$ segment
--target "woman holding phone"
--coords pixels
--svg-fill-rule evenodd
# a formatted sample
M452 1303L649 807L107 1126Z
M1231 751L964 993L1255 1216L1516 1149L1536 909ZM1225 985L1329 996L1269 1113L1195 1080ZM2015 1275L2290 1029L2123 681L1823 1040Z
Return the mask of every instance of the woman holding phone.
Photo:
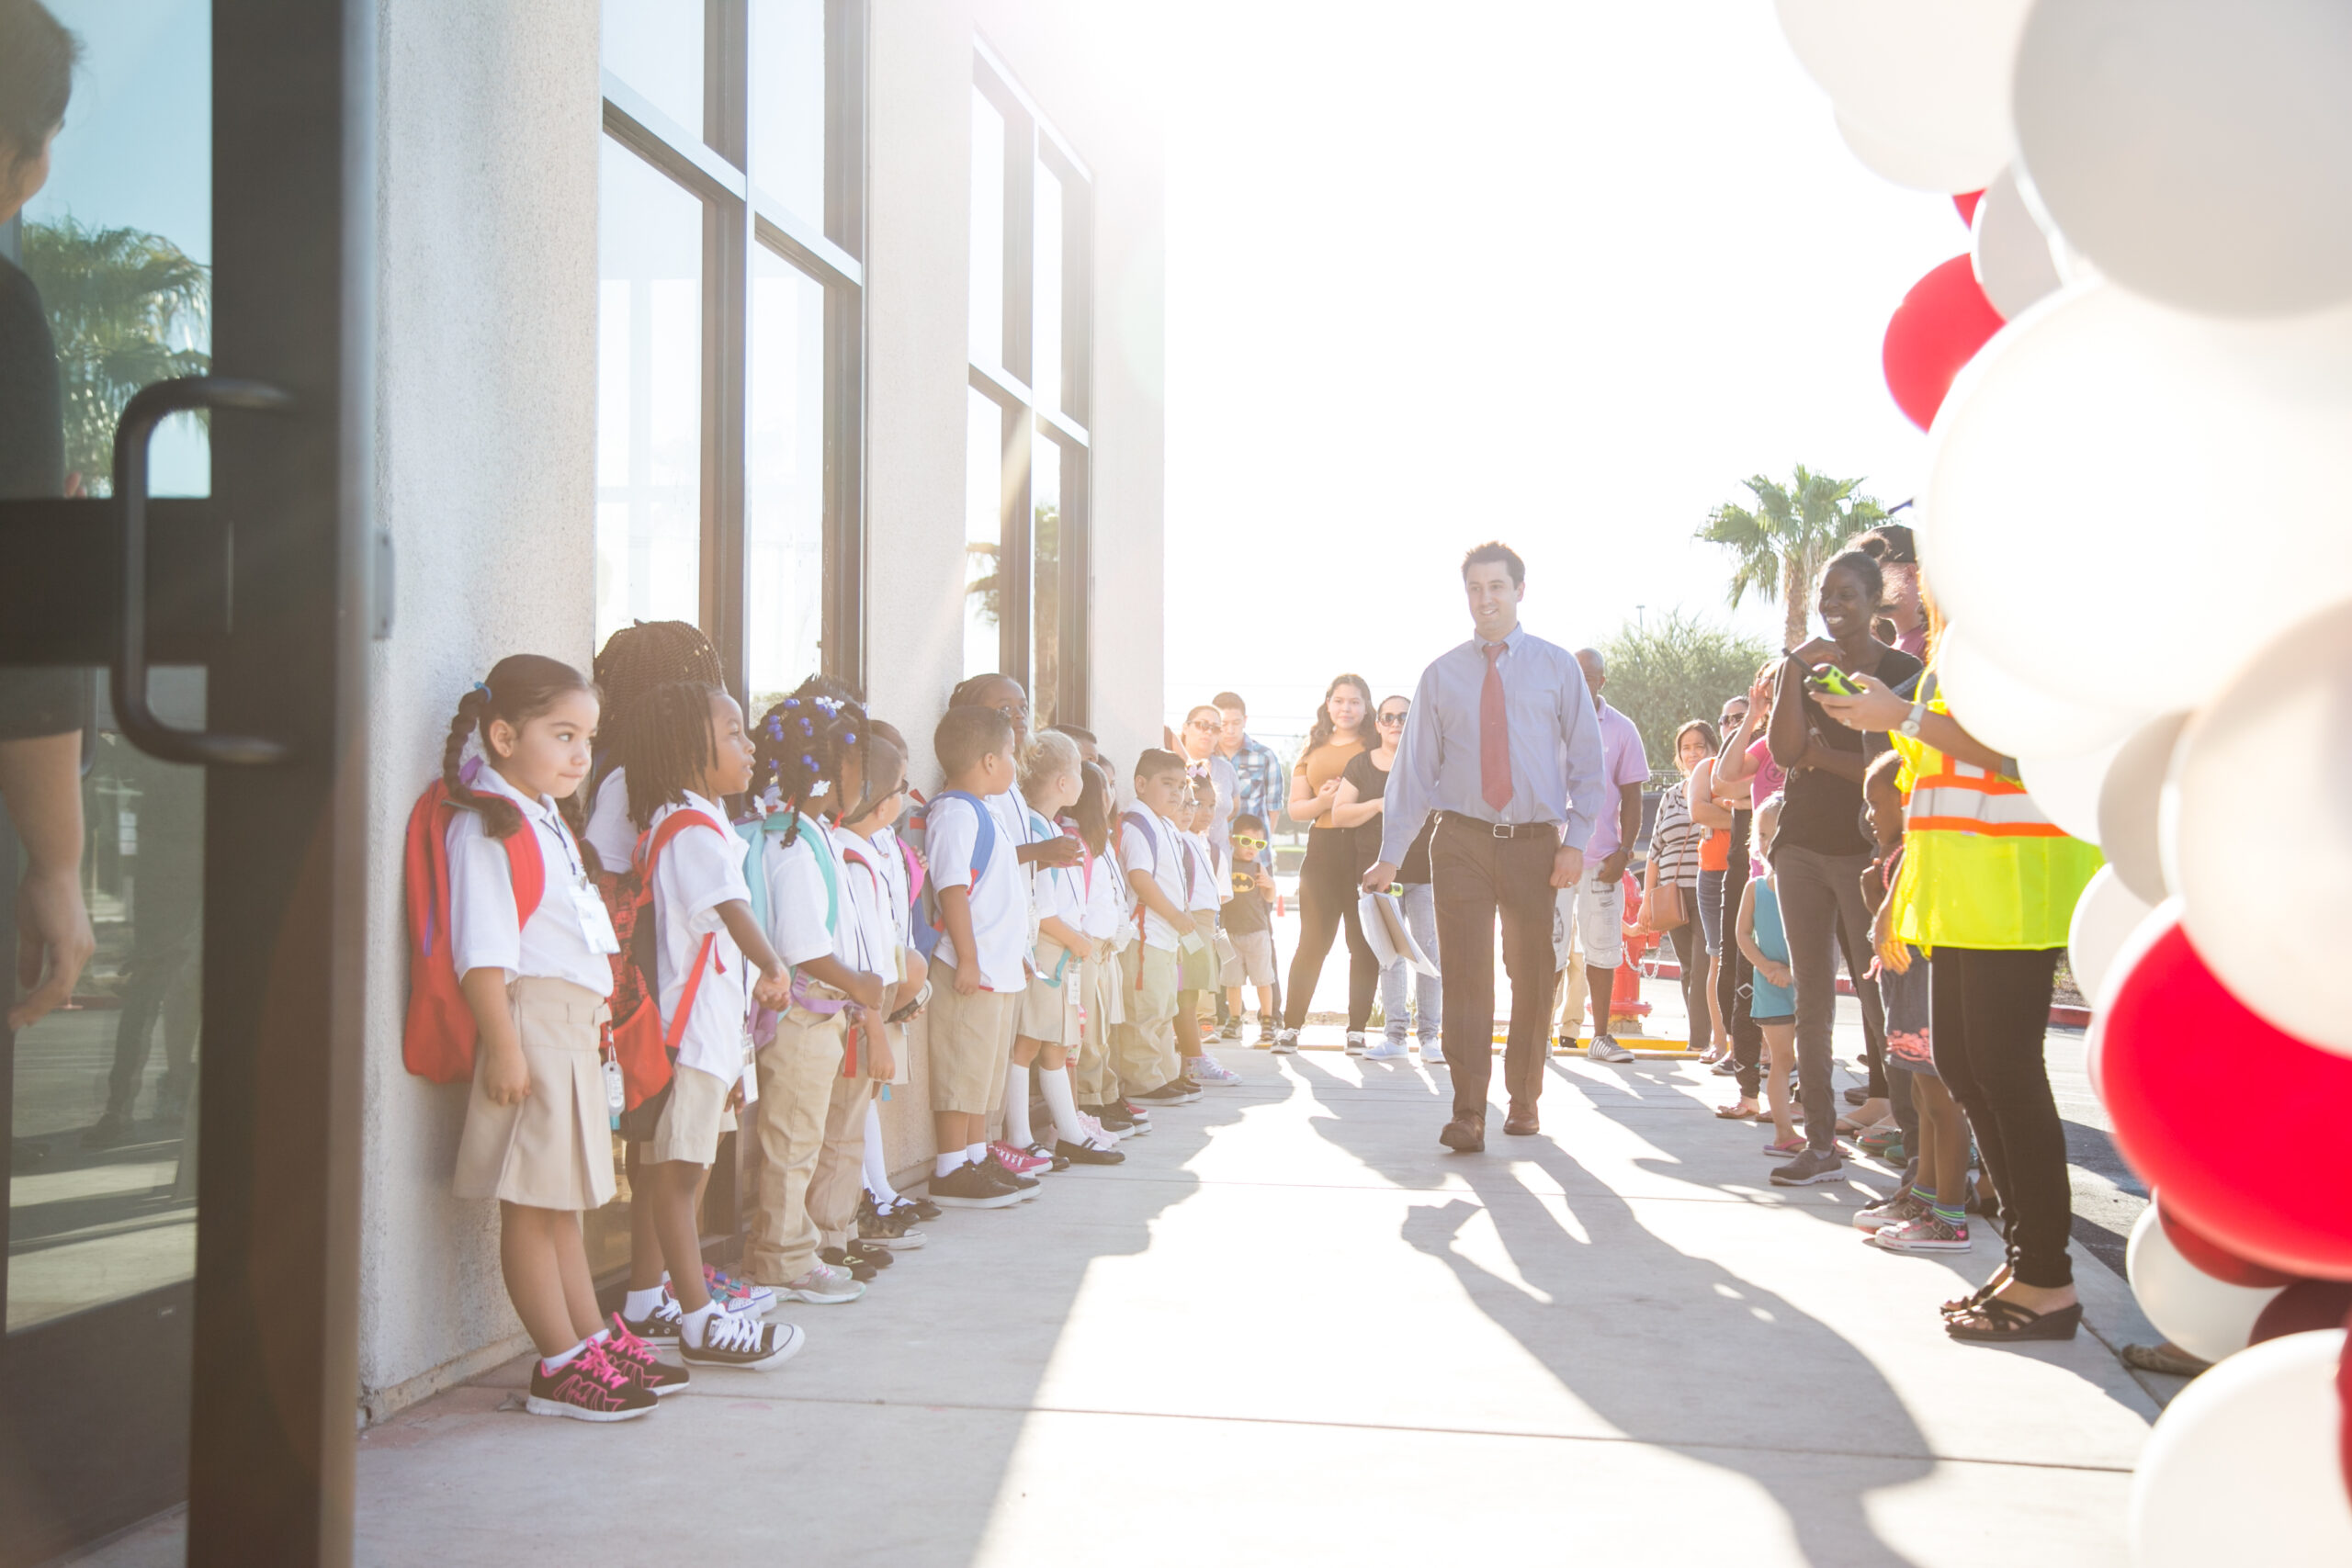
M1838 952L1841 949L1862 1010L1871 1076L1870 1097L1857 1120L1866 1124L1886 1116L1884 1010L1871 971L1870 917L1860 886L1872 851L1861 829L1862 780L1870 760L1889 746L1883 732L1860 733L1833 720L1820 706L1815 694L1830 688L1824 671L1836 671L1836 683L1852 689L1855 675L1868 675L1890 688L1902 686L1921 670L1921 660L1874 639L1871 630L1884 596L1880 562L1860 550L1848 550L1831 558L1819 576L1815 606L1827 635L1791 650L1778 669L1767 739L1771 759L1787 772L1782 811L1771 854L1795 980L1798 1061L1809 1147L1771 1175L1775 1185L1805 1185L1842 1179L1836 1101L1830 1077Z

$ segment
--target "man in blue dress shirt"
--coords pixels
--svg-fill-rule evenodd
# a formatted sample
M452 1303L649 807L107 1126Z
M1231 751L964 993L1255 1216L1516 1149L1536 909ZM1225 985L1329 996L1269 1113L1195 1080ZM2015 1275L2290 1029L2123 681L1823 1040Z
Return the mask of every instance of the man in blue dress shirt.
M1494 1026L1493 932L1498 912L1513 1002L1505 1060L1509 1135L1535 1134L1555 981L1552 938L1555 890L1576 886L1605 792L1600 728L1583 673L1570 652L1525 632L1517 618L1524 592L1524 564L1510 547L1493 541L1468 551L1461 570L1476 637L1430 663L1419 682L1388 782L1380 860L1363 876L1368 891L1385 889L1428 815L1439 818L1430 848L1443 1000L1443 1051L1454 1088L1453 1113L1439 1140L1460 1153L1482 1151Z

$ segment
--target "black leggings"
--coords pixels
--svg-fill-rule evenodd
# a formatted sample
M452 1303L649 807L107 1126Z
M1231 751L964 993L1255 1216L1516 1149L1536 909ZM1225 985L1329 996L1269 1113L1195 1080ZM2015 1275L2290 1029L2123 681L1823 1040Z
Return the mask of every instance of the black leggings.
M2043 1054L2056 961L2063 949L2002 951L1937 946L1930 958L1932 1049L1937 1070L1969 1118L1980 1154L2007 1217L2007 1257L2016 1279L2028 1285L2058 1289L2074 1281L2067 1247L2073 1219L2064 1124L2055 1106Z
M1284 1024L1293 1031L1304 1025L1322 966L1340 927L1344 923L1350 957L1349 1032L1361 1032L1366 1030L1381 977L1378 964L1360 927L1357 912L1359 877L1350 844L1320 844L1312 837L1299 880L1301 934L1289 976Z
M1707 1000L1707 955L1704 951L1703 933L1691 901L1697 897L1696 889L1683 889L1687 919L1668 932L1681 970L1681 987L1690 1022L1685 1034L1692 1050L1702 1049L1699 1042L1709 1037L1711 1024Z
M1761 1090L1762 1036L1751 1015L1750 1001L1753 969L1736 936L1739 908L1750 876L1748 849L1751 812L1735 811L1723 891L1721 959L1716 992L1732 1043L1736 1083L1742 1097L1756 1099Z

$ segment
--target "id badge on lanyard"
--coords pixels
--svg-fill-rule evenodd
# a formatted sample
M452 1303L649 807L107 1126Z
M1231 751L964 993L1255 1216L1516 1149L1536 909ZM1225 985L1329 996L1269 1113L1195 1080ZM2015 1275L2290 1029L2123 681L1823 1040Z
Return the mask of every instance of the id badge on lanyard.
M619 953L619 942L604 900L593 886L582 880L571 884L569 892L588 945L594 953L608 955Z

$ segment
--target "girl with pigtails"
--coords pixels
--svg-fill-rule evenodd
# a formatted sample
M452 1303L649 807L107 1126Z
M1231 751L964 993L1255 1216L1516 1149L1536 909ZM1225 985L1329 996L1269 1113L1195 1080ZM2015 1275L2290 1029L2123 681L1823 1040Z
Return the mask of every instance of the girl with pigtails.
M581 1229L581 1212L605 1204L616 1192L605 1089L600 1060L616 941L565 809L587 776L600 709L596 690L573 668L549 658L509 656L461 698L445 743L441 780L454 811L445 834L450 905L449 954L478 1034L473 1074L453 1186L457 1198L499 1201L502 1270L511 1301L539 1352L526 1399L530 1413L603 1422L634 1419L687 1381L683 1370L660 1363L649 1344L600 1314ZM536 890L518 869L537 863ZM530 851L509 846L527 833Z
M844 870L833 827L824 818L862 812L867 804L867 763L874 751L863 707L831 684L814 680L768 710L753 727L753 788L767 812L753 829L745 868L770 945L793 972L789 1005L772 1014L763 1010L754 1025L757 1089L752 1133L757 1155L746 1263L752 1278L783 1297L821 1305L854 1302L865 1289L846 1263L837 1267L820 1257L820 1236L808 1202L849 1027L865 1016L879 1022L892 1008L880 934L869 931L854 901L843 897Z

